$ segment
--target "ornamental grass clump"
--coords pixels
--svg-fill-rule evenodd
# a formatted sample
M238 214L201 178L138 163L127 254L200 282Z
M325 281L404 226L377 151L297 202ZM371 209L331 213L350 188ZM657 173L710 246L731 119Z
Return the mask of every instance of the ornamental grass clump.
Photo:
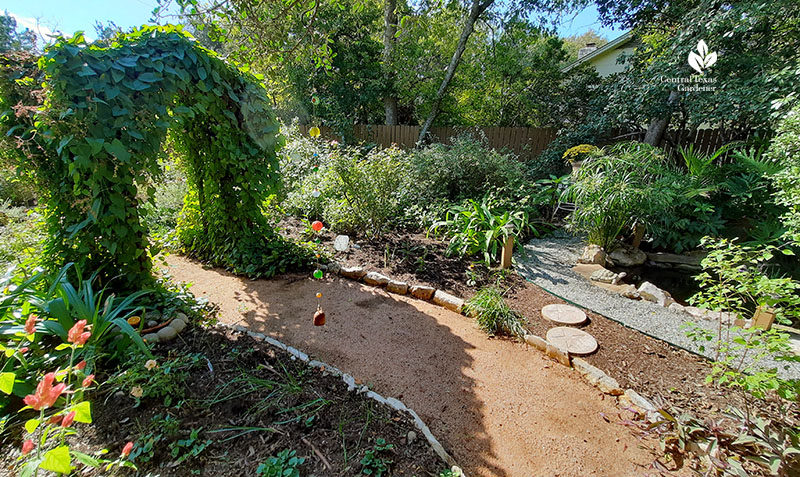
M480 329L492 336L499 334L505 334L522 340L526 332L526 320L522 315L511 309L505 300L501 291L494 287L487 287L478 291L475 296L466 302L464 306L464 312L476 319Z

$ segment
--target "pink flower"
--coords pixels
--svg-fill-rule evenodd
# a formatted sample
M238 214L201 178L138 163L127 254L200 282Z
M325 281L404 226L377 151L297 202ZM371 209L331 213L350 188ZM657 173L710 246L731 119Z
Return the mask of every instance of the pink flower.
M28 347L23 347L19 349L19 351L21 354L25 354L29 349Z
M35 333L35 327L36 323L37 315L33 314L30 314L27 319L24 327L25 333L26 335L30 335Z
M62 415L54 415L46 422L51 425L55 425L59 424L64 416Z
M33 441L29 439L23 443L22 448L22 454L25 455L29 454L35 447L35 445Z
M61 424L62 427L66 428L70 426L73 422L76 415L76 411L72 411L65 416Z
M122 450L122 457L126 457L129 456L132 451L134 446L133 442L128 441L125 445Z
M86 368L87 364L88 363L84 360L83 360L76 365L75 364L75 369L82 371Z
M89 374L82 382L82 387L84 387L85 388L90 386L94 380L95 375L93 374Z
M80 320L69 330L68 335L68 342L73 343L79 346L83 346L88 340L91 335L90 331L84 332L84 329L87 324L87 320Z
M66 387L66 383L60 383L54 386L53 385L55 378L55 373L51 372L46 374L38 385L35 393L27 396L24 399L25 404L30 406L35 410L45 409L52 406L64 391Z

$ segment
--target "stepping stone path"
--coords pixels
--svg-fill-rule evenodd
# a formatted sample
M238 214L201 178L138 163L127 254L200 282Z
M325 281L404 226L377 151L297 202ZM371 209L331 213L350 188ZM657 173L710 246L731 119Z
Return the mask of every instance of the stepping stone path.
M587 355L592 353L597 350L598 344L594 337L584 331L574 328L562 326L550 329L546 335L547 341L565 350L570 354L575 355Z
M551 304L543 307L541 311L543 317L558 324L567 325L579 325L584 324L587 320L586 314L581 310L574 306L563 304Z

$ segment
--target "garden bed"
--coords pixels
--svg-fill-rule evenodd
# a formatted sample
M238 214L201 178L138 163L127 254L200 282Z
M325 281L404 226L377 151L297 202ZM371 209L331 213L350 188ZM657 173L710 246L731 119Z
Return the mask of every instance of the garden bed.
M136 442L132 460L143 474L149 472L165 476L211 475L218 476L256 475L257 466L287 448L306 460L299 468L301 475L359 475L362 469L361 460L380 438L394 448L378 453L378 457L388 462L395 475L436 474L445 467L409 417L348 390L340 378L295 360L287 353L245 335L230 331L189 329L176 340L156 348L156 360L160 363L179 354L192 357L193 366L189 371L184 392L170 396L169 406L159 399L143 399L140 405L126 392L111 390L94 401L94 424L82 433L76 446L87 452L105 447L115 455L126 441ZM7 449L6 468L15 452ZM419 436L410 443L407 438L412 431ZM150 441L152 448L139 452ZM201 431L193 441L192 430ZM182 440L187 444L182 447L174 444ZM178 461L194 452L198 455Z
M396 280L425 284L454 293L464 298L472 296L478 288L488 283L491 272L484 266L479 264L474 265L469 257L447 256L447 243L428 236L424 233L400 232L384 235L372 240L362 239L351 236L351 245L346 252L336 252L332 245L337 234L325 228L317 237L336 261L345 266L359 266L382 273ZM280 224L282 235L301 240L304 226L301 221L293 217L285 217Z

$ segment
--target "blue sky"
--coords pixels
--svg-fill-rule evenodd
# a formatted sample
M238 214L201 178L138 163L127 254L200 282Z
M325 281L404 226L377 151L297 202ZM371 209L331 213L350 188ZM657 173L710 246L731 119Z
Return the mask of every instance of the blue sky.
M94 21L112 21L124 29L134 26L138 26L148 22L153 9L157 4L157 0L4 0L2 8L14 15L19 26L37 29L43 36L55 31L60 31L69 34L82 29L90 40L94 38ZM562 36L584 33L591 28L610 40L623 33L600 25L595 7L591 6L577 15L563 20L557 29Z

